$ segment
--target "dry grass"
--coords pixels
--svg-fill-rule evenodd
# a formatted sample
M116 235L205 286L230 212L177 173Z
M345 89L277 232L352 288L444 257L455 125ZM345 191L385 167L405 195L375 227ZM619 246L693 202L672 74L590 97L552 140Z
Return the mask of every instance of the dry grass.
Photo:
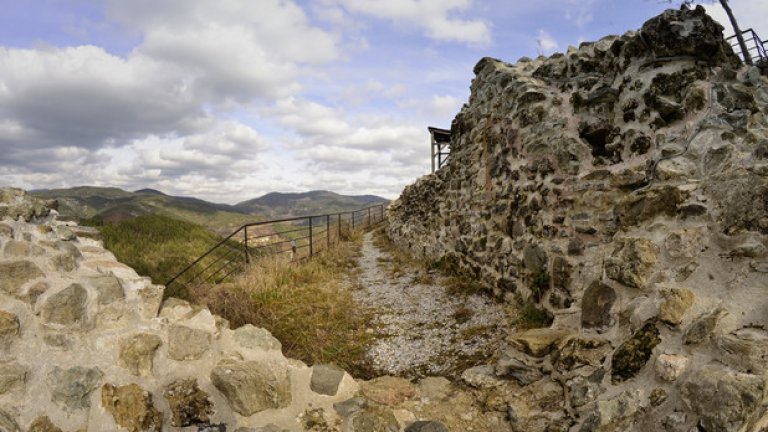
M366 331L370 318L370 313L362 310L355 304L349 287L340 286L344 280L354 280L357 269L356 264L362 237L361 233L350 234L350 241L341 243L310 260L299 263L292 263L272 257L254 263L248 271L232 283L215 286L206 290L194 290L193 294L197 302L205 305L213 312L229 320L233 329L247 323L265 328L281 341L285 356L299 359L310 364L334 363L357 376L365 376L369 374L364 358L367 343L373 338Z

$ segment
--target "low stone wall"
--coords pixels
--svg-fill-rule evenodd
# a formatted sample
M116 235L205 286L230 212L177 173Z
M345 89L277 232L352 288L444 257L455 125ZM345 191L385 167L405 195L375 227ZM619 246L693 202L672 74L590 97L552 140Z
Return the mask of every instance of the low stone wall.
M1 189L0 194L0 368L0 432L101 431L158 431L162 430L264 432L299 431L373 431L368 423L388 425L396 430L417 420L413 414L394 416L391 408L364 394L378 390L376 382L360 384L342 370L328 365L309 366L282 356L280 343L266 330L249 325L231 330L226 321L206 310L175 299L162 302L163 289L118 261L103 247L96 230L57 221L49 203L36 200L17 189ZM403 382L410 393L395 402L400 403L416 394L416 386Z
M467 372L466 378L482 387L493 386L499 394L490 406L507 410L516 430L641 431L760 431L768 424L764 395L768 349L768 95L768 80L754 68L741 68L722 37L720 26L698 8L668 11L646 23L640 31L605 38L548 58L522 59L515 65L485 57L477 64L470 99L452 123L451 154L445 167L407 187L388 210L388 234L398 246L466 273L501 298L537 307L554 318L551 327L512 333L494 364Z

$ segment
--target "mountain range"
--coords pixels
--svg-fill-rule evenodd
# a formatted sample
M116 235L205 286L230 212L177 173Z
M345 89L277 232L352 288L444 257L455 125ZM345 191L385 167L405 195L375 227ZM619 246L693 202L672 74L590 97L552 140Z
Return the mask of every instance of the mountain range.
M387 199L373 195L343 195L328 191L313 191L298 193L288 193L272 192L263 196L232 205L214 203L191 197L172 196L154 189L142 189L131 192L116 188L85 186L63 189L45 189L30 191L32 195L49 199L58 199L60 216L78 220L89 219L99 223L113 223L150 213L155 213L195 223L221 234L227 233L245 223L268 219L331 213L353 210L380 203L388 203Z

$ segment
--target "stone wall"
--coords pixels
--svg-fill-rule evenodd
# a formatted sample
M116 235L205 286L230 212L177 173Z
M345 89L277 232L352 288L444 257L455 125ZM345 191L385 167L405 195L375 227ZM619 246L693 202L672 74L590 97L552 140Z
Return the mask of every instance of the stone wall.
M364 426L372 419L401 428L390 407L381 407L370 398L348 400L359 393L362 386L342 370L329 365L309 366L282 356L280 342L263 329L249 325L232 330L224 320L203 309L172 298L162 303L163 289L116 260L112 254L103 248L97 230L57 221L51 204L37 200L16 189L0 189L0 412L0 432L111 431L158 431L162 430L264 432L301 431L371 431Z
M516 430L763 431L768 427L765 397L768 345L768 182L768 81L756 68L743 68L721 36L721 28L700 8L667 12L646 22L640 31L607 37L547 58L520 59L515 65L484 57L475 67L470 98L452 122L451 154L445 167L407 187L388 211L388 234L400 247L469 275L500 297L545 309L554 319L551 327L511 334L496 363L467 373L467 379L486 373L488 380L469 380L495 389L488 408L505 411Z

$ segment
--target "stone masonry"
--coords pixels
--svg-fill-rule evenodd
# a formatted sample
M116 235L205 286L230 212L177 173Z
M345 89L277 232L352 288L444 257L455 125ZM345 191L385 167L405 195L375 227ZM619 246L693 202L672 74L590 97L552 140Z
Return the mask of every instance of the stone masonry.
M494 388L485 408L505 412L515 431L768 431L768 401L765 397L768 347L768 146L768 80L755 68L743 67L722 37L722 28L699 7L667 11L645 23L640 30L587 43L547 58L521 58L515 65L485 57L475 66L470 98L452 122L451 153L445 167L407 187L388 211L388 234L399 247L475 279L491 292L511 303L532 307L553 318L549 327L514 332L500 349L497 363L465 372L465 382L480 388Z

